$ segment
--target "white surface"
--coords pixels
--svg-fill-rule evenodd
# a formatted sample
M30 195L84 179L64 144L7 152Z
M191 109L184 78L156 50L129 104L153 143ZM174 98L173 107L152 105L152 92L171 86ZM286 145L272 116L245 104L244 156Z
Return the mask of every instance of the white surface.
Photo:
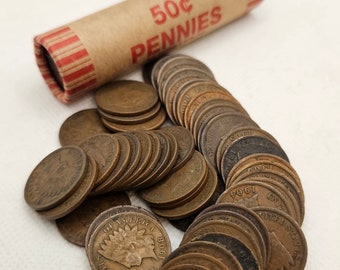
M244 18L178 51L200 59L211 68L220 84L229 89L261 127L273 134L282 145L300 176L304 187L306 199L306 217L302 228L308 241L309 253L306 270L340 269L338 255L340 251L340 198L339 194L340 182L339 162L340 158L340 23L339 15L340 3L335 0L326 1L316 0L266 0L260 7ZM70 0L47 1L39 0L23 1L13 0L2 3L0 11L0 31L1 35L0 52L0 83L2 92L1 107L1 134L0 169L2 176L0 191L1 220L0 231L0 269L38 269L59 270L90 269L84 250L70 244L60 236L54 223L50 222L39 216L26 205L23 198L23 190L28 176L36 164L49 153L59 147L58 131L61 124L71 113L94 106L92 94L71 105L61 104L50 94L37 69L33 55L33 36L118 2L113 0L98 1ZM167 225L175 249L179 242L181 234ZM127 77L141 81L141 73L137 71Z

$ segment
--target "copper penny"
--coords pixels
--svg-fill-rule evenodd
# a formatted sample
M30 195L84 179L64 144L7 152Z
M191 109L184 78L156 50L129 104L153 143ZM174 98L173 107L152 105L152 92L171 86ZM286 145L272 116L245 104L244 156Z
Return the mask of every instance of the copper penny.
M87 231L90 225L97 216L102 212L112 207L120 205L127 205L131 204L130 200L126 193L122 192L109 193L94 197L89 197L76 209L69 214L61 218L56 220L56 222L58 229L64 238L70 242L80 246L85 246L85 239Z
M59 133L59 140L62 146L71 145L78 145L82 142L88 138L93 136L97 134L106 133L110 133L103 125L101 121L100 116L96 108L88 109L80 111L68 117L63 123L60 128Z
M88 167L87 172L82 182L75 192L74 192L64 201L60 204L53 208L47 210L39 211L39 215L40 214L49 219L54 220L65 216L70 213L74 210L85 200L87 196L90 192L93 187L97 177L98 173L97 164L93 158L89 157L89 163Z
M272 141L273 142L279 144L276 140L271 134L260 128L254 127L240 127L235 129L230 133L229 133L222 137L221 141L219 145L216 153L216 157L217 167L219 171L221 171L221 167L222 157L223 155L229 148L234 142L243 138L251 136L261 136L266 138ZM265 153L261 153L262 156ZM226 183L228 183L228 180L226 180ZM236 163L235 166L237 165Z
M229 172L236 163L243 158L252 154L259 153L267 153L279 156L288 161L288 157L284 151L279 145L268 139L262 136L261 137L257 136L248 136L250 137L245 137L234 142L231 145L224 153L221 160L221 170L220 172L225 182L228 177Z
M166 119L166 113L164 109L165 108L161 108L154 117L144 122L136 124L122 124L111 122L106 119L103 118L101 119L105 127L114 132L128 132L142 130L153 130L158 128L163 124Z
M273 187L267 184L253 181L248 181L245 183L239 183L229 188L223 193L222 193L217 202L218 203L234 203L242 205L251 208L257 207L259 206L272 207L283 211L290 215L291 215L293 210L290 205L285 198L283 194Z
M198 141L199 149L201 149L202 153L212 165L216 168L217 164L216 159L215 159L218 147L220 143L222 137L231 130L243 126L252 126L257 127L256 123L251 119L239 113L223 113L212 117L209 119L207 123L201 127L202 132L198 137Z
M129 116L142 114L148 111L155 106L158 101L158 96L155 89L151 85L141 82L129 80L123 80L121 81L116 81L108 84L102 87L96 92L95 97L96 102L98 107L102 110L108 113L116 115L124 116L128 115Z
M224 234L218 233L209 233L201 236L193 241L206 241L215 243L223 247L228 250L234 255L241 265L242 269L253 270L261 270L260 266L253 253L240 241L236 238Z
M95 159L95 160L98 165L98 176L96 181L95 186L97 186L103 182L112 171L116 165L118 161L120 152L120 146L118 140L114 137L109 134L98 134L87 139L79 146L85 151L87 155Z
M196 213L203 209L210 201L213 197L218 185L218 179L217 174L213 168L208 163L208 173L207 178L204 185L202 189L194 198L182 205L175 207L171 209L165 209L151 208L153 212L154 212L160 216L170 219L181 219L187 217Z
M179 266L184 264L189 265L197 265L202 266L210 270L229 270L229 268L224 264L216 258L208 254L191 252L190 253L186 253L178 256L168 261L167 263L163 265L161 269L166 270L173 269L174 266Z
M262 218L268 229L271 241L272 251L267 269L283 269L300 270L305 268L307 257L307 245L305 237L299 225L289 216L285 213L277 209L260 207L252 209Z
M36 210L47 210L56 206L64 201L78 188L85 176L88 164L86 154L80 147L74 146L65 146L54 151L47 156L34 168L27 181L24 192L24 196L27 203L29 205Z
M114 184L120 177L125 171L130 161L132 151L131 148L129 141L126 137L120 134L113 134L112 136L118 140L120 152L119 150L119 156L118 161L116 165L109 175L106 178L104 182L94 188L90 195L94 195L101 194L106 192L111 191L110 186L114 185Z
M193 241L195 242L190 242L180 246L175 250L165 259L164 264L165 264L172 259L179 256L183 254L192 253L208 254L213 257L218 259L220 261L231 270L242 270L241 266L237 260L230 251L214 243L205 241Z
M99 109L98 110L98 111L102 117L110 122L114 122L114 123L130 125L131 124L137 124L145 122L149 120L154 117L158 113L161 108L161 103L157 102L155 106L149 110L149 111L139 115L133 116L124 116L112 115L103 111Z
M183 127L179 126L169 126L171 127L166 127L162 128L163 131L170 132L176 139L178 146L178 157L175 164L172 169L172 171L175 171L179 169L191 158L193 154L195 149L195 145L194 141L193 136L189 130Z
M108 218L101 221L92 232L86 248L89 261L92 269L115 269L117 270L129 268L140 269L159 269L163 261L171 253L171 245L167 233L160 222L151 215L148 215L139 211L129 211L115 214Z
M191 159L180 169L170 174L163 179L155 185L147 189L145 189L140 192L140 196L151 205L158 208L172 208L177 205L182 204L183 201L190 199L196 195L200 190L204 183L207 176L207 165L205 160L203 156L197 151L195 151Z

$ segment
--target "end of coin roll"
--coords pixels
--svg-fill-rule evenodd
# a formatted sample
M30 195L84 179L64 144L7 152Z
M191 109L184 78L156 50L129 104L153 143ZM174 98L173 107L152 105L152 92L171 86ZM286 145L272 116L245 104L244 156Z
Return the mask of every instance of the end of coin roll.
M64 103L67 103L77 97L91 90L95 89L97 80L93 64L86 49L76 34L69 27L65 26L45 33L34 38L34 45L36 61L43 78L54 96Z
M263 0L249 0L248 5L247 11L246 11L247 13L254 9L254 8L259 7L257 6L263 2Z

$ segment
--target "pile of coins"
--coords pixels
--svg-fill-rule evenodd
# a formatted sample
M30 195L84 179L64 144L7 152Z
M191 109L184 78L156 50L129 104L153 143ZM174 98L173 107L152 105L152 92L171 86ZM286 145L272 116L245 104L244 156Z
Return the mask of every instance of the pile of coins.
M159 220L150 212L142 208L134 206L128 206L124 205L111 208L103 212L93 221L88 230L85 241L86 252L92 269L114 269L118 270L129 269L159 269L163 261L171 253L171 244L167 233Z
M96 92L95 99L101 119L105 127L114 132L124 132L138 130L151 130L159 128L164 122L166 118L166 114L160 102L157 94L154 88L148 84L136 81L117 81L108 84L101 88Z
M211 71L204 64L199 61L183 55L170 55L163 58L154 64L150 74L150 81L157 90L171 120L178 125L188 128L193 135L197 148L216 171L224 182L226 189L218 198L215 206L209 208L202 218L200 213L193 221L185 233L183 244L194 241L206 241L219 244L231 252L244 269L303 269L306 263L307 251L307 246L301 227L304 215L304 198L302 186L299 177L290 164L287 155L274 137L257 125L237 100L224 88L215 81ZM269 236L260 237L254 237L255 229L238 224L231 224L221 209L226 202L246 207L247 211L262 218ZM164 264L164 269L169 269L175 265L187 265L188 261L184 259L181 246L170 261ZM246 262L232 250L236 245L244 254L248 254ZM212 265L211 258L206 258L202 266L207 267L206 260L210 263L209 269L217 266L215 261ZM188 258L194 254L190 250ZM229 211L231 206L226 206Z

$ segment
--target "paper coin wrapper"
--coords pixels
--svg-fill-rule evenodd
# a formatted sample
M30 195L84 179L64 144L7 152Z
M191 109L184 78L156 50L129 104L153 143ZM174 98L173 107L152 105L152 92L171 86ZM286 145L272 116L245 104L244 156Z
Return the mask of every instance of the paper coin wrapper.
M244 15L259 4L263 0L131 0L127 0L115 5L43 34L34 37L34 44L36 60L40 71L49 88L58 99L65 103L72 101L89 91L95 89L143 63L175 48L193 41L223 26Z

